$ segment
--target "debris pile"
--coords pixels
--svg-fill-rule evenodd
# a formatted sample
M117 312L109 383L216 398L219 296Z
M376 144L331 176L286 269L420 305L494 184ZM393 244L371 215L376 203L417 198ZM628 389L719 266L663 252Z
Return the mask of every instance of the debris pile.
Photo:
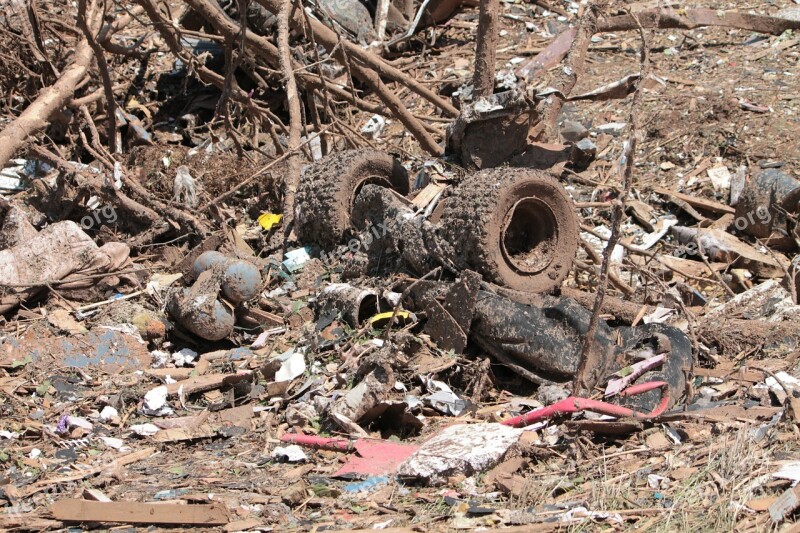
M703 1L690 7L671 2L323 1L131 0L30 3L6 0L0 19L0 522L3 531L162 525L232 531L472 530L547 531L565 528L764 530L796 527L800 517L800 301L800 154L798 150L798 5L780 0L757 6Z

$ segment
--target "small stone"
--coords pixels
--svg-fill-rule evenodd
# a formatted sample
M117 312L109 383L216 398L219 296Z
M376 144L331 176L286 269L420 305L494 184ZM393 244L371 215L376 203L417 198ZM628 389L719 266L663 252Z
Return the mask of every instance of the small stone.
M589 136L589 131L580 123L575 121L567 120L562 124L561 133L562 138L566 141L576 143Z
M621 122L613 122L598 126L597 131L601 133L609 134L613 136L617 136L622 133L627 126L627 123Z

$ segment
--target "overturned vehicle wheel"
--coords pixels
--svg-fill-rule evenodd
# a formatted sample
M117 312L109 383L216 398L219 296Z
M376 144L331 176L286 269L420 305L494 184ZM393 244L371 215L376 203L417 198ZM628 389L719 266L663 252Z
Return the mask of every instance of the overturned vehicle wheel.
M464 181L443 203L434 215L440 225L442 237L451 244L458 256L455 261L459 266L476 270L489 280L513 293L527 294L547 292L557 288L568 274L578 246L579 228L572 201L557 180L545 172L527 169L498 168L477 172Z
M332 247L342 242L348 231L353 225L351 217L352 209L355 198L362 187L367 184L376 184L392 189L403 195L408 194L410 187L408 175L400 163L390 155L374 150L354 150L337 153L309 166L303 176L297 193L296 232L301 241L316 244L323 247Z

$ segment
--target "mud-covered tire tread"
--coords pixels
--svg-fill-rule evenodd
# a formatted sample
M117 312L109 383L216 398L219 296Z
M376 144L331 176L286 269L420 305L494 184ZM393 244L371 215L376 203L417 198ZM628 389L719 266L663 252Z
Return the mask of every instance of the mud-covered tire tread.
M410 187L408 175L399 162L390 155L380 151L367 149L343 151L331 155L309 166L304 173L297 191L295 231L301 242L329 248L341 243L346 231L351 227L350 212L353 194L360 183L367 177L376 176L386 179L397 192L404 195L408 194Z
M450 195L441 215L442 237L448 241L458 253L463 263L461 268L471 268L481 273L486 280L511 290L532 293L548 292L558 287L570 271L571 263L577 250L579 226L574 213L573 203L556 178L544 171L518 168L495 168L477 172L460 184ZM496 227L500 226L500 235L507 211L499 214L500 205L508 200L509 193L514 185L533 178L542 183L544 187L551 190L552 198L542 198L550 204L553 199L560 204L562 209L569 209L571 216L563 217L559 225L559 233L556 253L557 257L552 264L538 274L526 277L524 284L503 275L503 268L496 260L496 253L501 244ZM556 263L560 263L559 268L554 269Z

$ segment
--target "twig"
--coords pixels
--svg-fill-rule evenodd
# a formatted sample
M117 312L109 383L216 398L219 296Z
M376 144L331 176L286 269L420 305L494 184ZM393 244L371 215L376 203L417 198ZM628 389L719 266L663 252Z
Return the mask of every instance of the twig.
M607 360L597 360L597 355L594 351L595 337L603 301L607 287L612 253L619 239L621 223L625 212L625 205L633 184L632 171L639 130L639 109L643 94L641 81L634 94L629 119L631 126L630 134L623 150L621 170L622 174L622 193L614 206L611 233L607 244L603 252L603 260L600 271L596 296L590 322L584 342L580 363L573 382L573 395L580 396L591 389L605 371ZM648 41L643 30L640 26L640 36L642 43L640 58L642 80L647 79L650 70ZM586 16L591 17L594 7L590 6Z
M606 18L598 27L599 32L609 32L629 30L635 30L639 27L670 29L693 29L706 26L719 26L735 28L757 32L779 35L788 30L795 30L800 29L800 20L792 19L788 17L776 17L757 15L733 11L721 12L715 9L695 9L667 10L659 8L649 10L644 10L636 13Z
M103 49L99 44L93 33L90 29L86 17L86 0L78 0L78 7L77 24L83 33L94 54L101 77L106 100L107 126L107 133L109 149L112 154L117 153L116 136L116 104L113 92L113 87L107 63L104 54Z
M619 278L613 271L609 270L609 277L613 284L627 296L632 296L635 292L635 290ZM580 243L593 262L598 265L602 265L603 260L596 250L587 242L581 238Z
M376 9L375 26L378 41L380 42L384 41L385 37L387 20L390 4L390 0L378 0Z
M60 78L52 85L43 89L32 103L14 120L5 126L0 133L0 168L4 168L14 154L27 140L29 136L46 128L49 124L52 116L62 108L65 103L71 99L80 82L84 79L92 60L93 52L87 41L83 39L77 44L72 59L73 63L64 69Z
M734 291L727 285L719 272L711 267L702 247L701 239L698 238L698 234L695 234L695 243L697 246L698 254L702 261L706 267L725 289L731 297L735 297L736 295Z
M353 57L355 61L376 72L387 79L400 83L444 112L448 116L455 117L459 115L459 111L453 105L418 81L391 65L381 58L348 41L343 41L342 45L348 54ZM311 29L318 41L333 55L332 50L337 45L336 33L318 21L311 20ZM260 4L272 12L276 14L280 0L255 0ZM292 26L300 30L302 22L297 14L291 21Z
M125 300L133 298L142 294L146 292L146 290L139 290L121 297L115 298L111 298L106 300L85 305L77 308L77 311L84 311L92 309L103 306L108 304Z

